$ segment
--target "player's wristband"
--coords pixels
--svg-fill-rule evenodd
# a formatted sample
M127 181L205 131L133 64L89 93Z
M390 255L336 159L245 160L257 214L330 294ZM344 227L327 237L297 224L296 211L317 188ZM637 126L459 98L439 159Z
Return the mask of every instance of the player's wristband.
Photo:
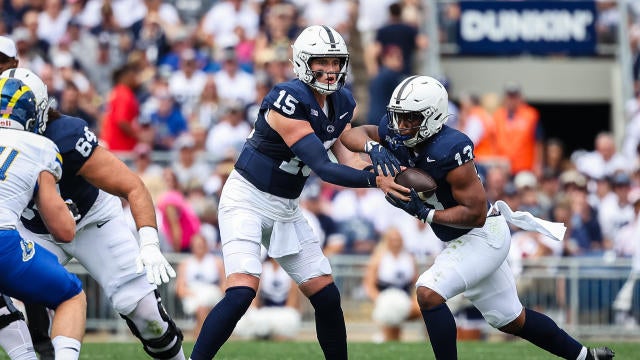
M435 208L434 210L429 211L425 220L427 224L428 222L430 225L433 221L434 216L435 212Z
M379 143L375 141L371 140L370 140L365 143L364 150L367 154L368 153L374 148L374 146L379 145Z

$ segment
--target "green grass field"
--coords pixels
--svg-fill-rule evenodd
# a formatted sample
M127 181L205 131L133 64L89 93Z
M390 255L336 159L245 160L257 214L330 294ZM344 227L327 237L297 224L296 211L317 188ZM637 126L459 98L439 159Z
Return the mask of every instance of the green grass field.
M224 346L216 358L226 360L323 360L320 348L315 342L270 342L248 341L231 341ZM509 360L513 359L532 360L558 359L524 341L512 341L510 342L460 342L459 347L459 359L488 360ZM350 360L380 360L433 359L431 348L425 343L401 343L393 344L349 343L349 350ZM137 343L83 343L80 359L87 360L125 360L150 359ZM616 351L616 359L635 359L640 349L640 343L606 343ZM187 342L184 347L187 357L192 352L193 342ZM8 359L5 353L0 353L0 359Z

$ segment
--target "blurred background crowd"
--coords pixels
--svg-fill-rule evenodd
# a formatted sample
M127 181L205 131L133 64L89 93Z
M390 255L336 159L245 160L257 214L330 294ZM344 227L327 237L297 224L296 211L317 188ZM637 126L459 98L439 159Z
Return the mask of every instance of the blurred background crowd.
M436 35L426 30L426 1L413 0L0 0L0 32L16 41L20 65L36 72L44 81L62 113L85 119L106 147L118 154L141 176L151 191L157 207L164 251L188 254L195 243L198 253L218 253L217 198L245 139L250 133L262 98L274 84L293 78L290 43L306 25L321 24L332 26L346 38L352 58L347 86L353 90L359 107L353 125L379 122L393 88L408 75L422 72L430 50L447 48L459 35L460 4L455 1L435 1L438 21ZM479 172L492 202L502 198L514 209L525 210L544 219L562 222L568 227L564 241L558 243L539 234L514 229L511 259L517 272L519 260L546 256L569 257L583 256L630 257L637 251L640 204L640 95L625 102L624 138L606 123L593 134L583 134L575 128L570 137L550 136L537 106L527 103L527 88L515 77L486 94L466 92L464 83L450 81L449 74L437 74L451 92L449 125L463 131L473 140ZM311 177L300 200L329 257L335 254L370 255L387 245L381 239L391 233L403 240L405 259L421 262L443 249L428 225L418 222L387 203L378 189L343 189ZM618 44L621 25L627 33L631 58L630 69L636 94L640 94L640 1L628 1L629 21L622 21L617 1L595 0L597 45ZM575 146L575 137L581 137L582 148ZM179 295L189 294L182 285ZM373 299L377 296L374 290L367 290Z

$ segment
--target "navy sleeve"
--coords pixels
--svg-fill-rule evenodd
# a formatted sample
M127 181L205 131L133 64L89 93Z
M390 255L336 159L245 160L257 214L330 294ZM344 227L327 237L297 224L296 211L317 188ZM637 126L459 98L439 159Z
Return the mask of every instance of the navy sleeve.
M334 163L330 160L324 147L318 138L314 134L310 134L297 141L291 148L295 155L314 171L323 180L340 186L360 188L372 187L376 187L376 175L371 172L355 169L348 166Z

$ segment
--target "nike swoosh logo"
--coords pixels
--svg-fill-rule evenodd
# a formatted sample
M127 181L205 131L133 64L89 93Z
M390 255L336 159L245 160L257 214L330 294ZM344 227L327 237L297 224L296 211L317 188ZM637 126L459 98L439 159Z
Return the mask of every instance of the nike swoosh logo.
M432 163L430 162L434 162L437 161L428 157L426 159L427 162Z
M343 119L349 112L345 112L345 113L339 116L339 119Z
M107 221L100 222L96 224L97 228L101 228L102 227L111 220L105 220Z

